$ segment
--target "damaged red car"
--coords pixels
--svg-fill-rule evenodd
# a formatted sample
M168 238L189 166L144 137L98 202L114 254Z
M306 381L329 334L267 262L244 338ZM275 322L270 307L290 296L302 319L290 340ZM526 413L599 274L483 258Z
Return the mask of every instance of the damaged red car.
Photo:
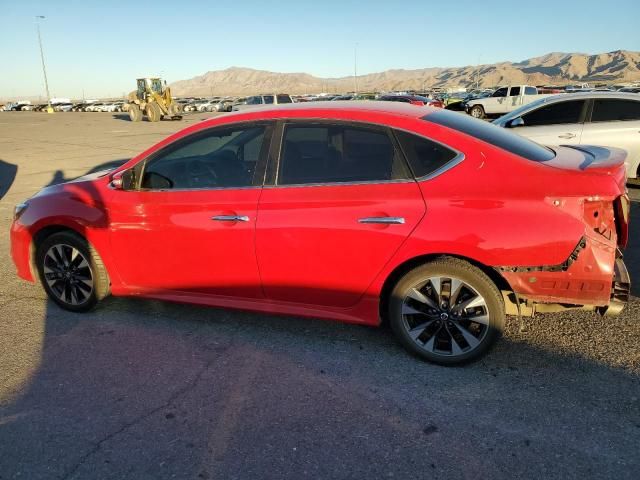
M207 120L176 133L112 171L103 171L45 189L16 207L11 232L11 252L20 278L41 282L49 297L61 307L73 311L87 311L108 295L132 295L172 301L323 318L369 325L388 322L402 344L412 353L436 363L456 365L482 356L500 335L506 315L530 315L576 308L604 314L618 314L629 297L629 278L620 254L627 242L629 203L625 187L624 150L587 146L544 147L488 123L442 109L383 102L321 102L240 112Z

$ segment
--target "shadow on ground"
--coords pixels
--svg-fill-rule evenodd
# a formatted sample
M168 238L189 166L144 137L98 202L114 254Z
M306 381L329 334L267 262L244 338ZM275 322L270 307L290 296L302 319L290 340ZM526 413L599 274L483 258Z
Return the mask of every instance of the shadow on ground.
M444 368L417 361L400 348L389 331L323 321L254 314L136 299L110 298L91 314L69 314L35 294L35 287L2 307L9 319L18 319L29 306L41 313L29 316L24 328L43 329L39 364L17 395L0 406L0 478L58 479L271 478L507 478L635 478L640 465L636 447L640 442L640 381L636 373L611 365L608 359L573 353L563 348L559 337L575 328L588 313L573 314L570 329L555 317L539 317L536 322L549 322L551 335L546 342L535 341L510 323L506 336L483 361L461 368ZM638 232L636 226L628 254L632 275L638 274ZM585 332L596 341L607 341L599 332ZM632 224L638 225L639 207L634 204Z
M0 159L0 200L6 195L13 184L15 180L17 174L18 166L4 161Z

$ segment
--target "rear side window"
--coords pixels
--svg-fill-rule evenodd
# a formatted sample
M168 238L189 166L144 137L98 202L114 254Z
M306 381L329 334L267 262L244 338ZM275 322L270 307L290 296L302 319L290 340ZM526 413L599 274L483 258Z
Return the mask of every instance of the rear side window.
M416 178L424 177L434 172L442 167L457 156L456 152L440 144L420 136L402 131L395 131L396 135L401 145L403 151Z
M277 103L280 104L288 103L292 103L292 100L290 96L288 95L277 95Z
M522 116L525 126L538 126L564 124L572 124L579 123L585 100L567 101L559 102L547 105L530 112Z
M387 131L347 125L299 124L293 124L285 126L278 176L278 185L380 181L407 178L407 172L397 154Z
M262 97L265 104L273 104L274 102L274 96L272 95L266 95Z
M625 100L619 99L596 99L594 102L592 117L591 122L615 121L627 121L640 120L640 101Z
M552 160L555 156L554 151L505 129L481 120L475 119L471 117L460 113L442 110L424 116L422 119L429 122L444 126L471 136L526 159L538 162Z
M517 87L511 87L510 91L509 92L509 96L519 96L520 94L520 88L519 86Z

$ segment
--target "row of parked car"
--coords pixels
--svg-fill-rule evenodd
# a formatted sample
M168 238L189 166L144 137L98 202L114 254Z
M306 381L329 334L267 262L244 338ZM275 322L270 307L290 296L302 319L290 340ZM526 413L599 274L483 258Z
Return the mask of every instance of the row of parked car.
M51 108L57 112L67 112L71 111L86 112L121 112L126 110L125 101L113 101L109 102L82 102L78 103L68 102L56 102L51 104ZM47 103L34 105L30 102L22 101L24 102L15 102L4 105L0 110L5 111L46 111L49 106Z

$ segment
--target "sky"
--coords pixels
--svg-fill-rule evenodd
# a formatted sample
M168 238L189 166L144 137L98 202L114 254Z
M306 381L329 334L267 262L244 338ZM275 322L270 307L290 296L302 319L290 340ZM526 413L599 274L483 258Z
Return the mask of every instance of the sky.
M230 1L60 0L0 0L0 98L44 96L45 89L38 45L35 15L45 16L40 25L51 96L58 97L89 98L120 96L134 89L136 77L160 76L171 82L234 66L281 72L304 72L323 77L353 76L355 49L358 74L374 73L388 69L465 66L506 61L518 61L552 52L601 53L620 49L640 51L640 0L564 0L560 2L512 1L370 1L330 0Z

